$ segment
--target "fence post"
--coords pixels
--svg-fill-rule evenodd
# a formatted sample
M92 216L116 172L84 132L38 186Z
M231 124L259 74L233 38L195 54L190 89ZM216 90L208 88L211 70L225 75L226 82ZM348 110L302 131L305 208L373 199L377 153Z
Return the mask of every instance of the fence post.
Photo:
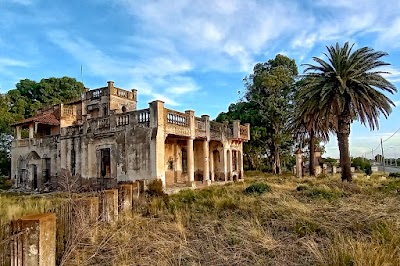
M118 190L116 189L109 189L111 190L106 190L102 191L101 196L100 207L101 219L106 222L115 222L118 218Z
M48 213L46 214L39 214L24 216L17 221L18 229L21 230L21 237L15 237L11 246L12 249L23 247L19 250L13 250L12 255L11 262L13 266L20 266L24 265L35 266L56 266L56 215L52 213ZM14 242L18 240L18 244Z
M92 243L94 242L97 236L97 226L91 227L98 222L99 214L99 197L95 196L91 196L82 198L76 200L76 206L80 206L75 210L75 216L79 217L78 222L82 223L84 224L77 225L83 228L90 230L88 237Z
M135 181L133 184L133 199L138 198L139 198L140 192L140 186L139 181Z
M127 184L123 184L119 185L119 203L120 211L123 212L129 211L132 209L133 191L133 184L129 183Z

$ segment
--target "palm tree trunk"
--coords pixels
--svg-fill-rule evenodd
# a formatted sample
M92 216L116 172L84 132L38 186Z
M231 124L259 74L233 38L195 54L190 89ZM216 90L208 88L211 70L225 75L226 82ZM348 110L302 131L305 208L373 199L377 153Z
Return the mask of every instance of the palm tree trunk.
M351 163L349 149L350 122L350 117L348 116L339 116L338 123L338 127L337 136L340 155L340 159L341 175L342 181L346 181L351 182L352 180L351 167Z
M315 176L315 141L314 130L312 130L310 131L309 148L309 170L310 176Z

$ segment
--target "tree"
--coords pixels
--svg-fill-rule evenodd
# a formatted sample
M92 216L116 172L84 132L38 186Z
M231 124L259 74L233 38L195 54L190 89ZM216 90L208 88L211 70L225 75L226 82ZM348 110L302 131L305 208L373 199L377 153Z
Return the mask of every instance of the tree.
M15 89L9 91L4 95L0 95L0 175L6 175L9 171L11 161L10 155L11 141L13 140L11 124L19 120L33 116L41 108L45 105L50 105L78 98L80 98L85 89L83 84L70 77L63 77L61 78L54 78L42 79L39 83L29 79L23 79L18 82Z
M251 136L249 141L243 144L243 148L244 164L245 168L252 170L263 170L261 159L263 155L267 154L266 133L265 127L261 121L261 117L257 108L257 106L254 102L240 101L240 102L231 104L228 109L228 112L222 112L217 116L216 121L219 122L224 122L226 121L231 123L234 120L239 120L243 123L251 123L251 128L250 132Z
M254 66L253 73L244 79L246 90L246 99L255 103L261 117L261 121L264 125L266 132L266 138L269 154L270 161L273 173L280 174L282 172L280 156L282 152L282 147L288 142L292 141L288 127L288 122L293 110L294 85L295 79L298 73L295 61L285 56L279 54L274 58L265 63L259 63Z
M330 131L329 120L323 119L318 119L318 110L314 109L309 109L304 103L305 100L301 92L308 83L305 77L299 80L296 84L297 87L295 101L295 111L290 123L292 132L301 149L304 146L308 146L309 152L309 172L311 176L315 176L316 171L315 170L314 158L315 150L319 145L321 141L325 142L329 141L329 135Z
M303 103L310 113L314 113L316 119L325 119L325 121L331 121L331 127L337 135L340 157L340 164L342 171L342 180L352 181L351 170L351 163L349 151L349 145L350 125L356 118L364 125L368 124L371 129L379 128L378 118L381 113L386 119L391 111L391 107L394 103L378 89L392 94L397 91L396 87L383 77L387 72L379 70L378 67L390 65L380 59L388 54L387 53L374 50L368 47L363 47L352 52L354 47L347 42L341 47L338 43L334 46L327 47L328 53L324 54L329 61L325 61L317 57L312 57L316 64L306 64L305 72L307 79L307 84L301 92L300 97L304 99Z

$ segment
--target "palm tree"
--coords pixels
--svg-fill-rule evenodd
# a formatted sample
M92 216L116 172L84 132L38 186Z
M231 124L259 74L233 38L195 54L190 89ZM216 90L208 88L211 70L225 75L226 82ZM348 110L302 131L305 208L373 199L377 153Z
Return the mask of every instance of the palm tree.
M357 119L364 125L368 124L371 129L379 128L378 118L381 113L386 119L391 111L391 106L396 106L382 91L392 93L397 92L397 88L381 75L389 73L376 69L390 64L381 60L387 53L373 50L373 49L365 46L352 52L354 44L350 46L347 41L341 48L337 42L335 46L327 47L328 53L324 53L328 60L328 62L314 56L313 59L317 64L305 64L306 68L304 72L307 78L307 83L301 91L300 96L303 100L304 108L307 108L309 114L315 114L315 119L322 119L325 121L331 121L330 127L333 129L337 136L340 156L340 164L342 171L342 180L352 181L349 149L349 144L350 126L353 120Z
M309 109L304 103L305 99L303 97L302 92L307 89L308 84L313 84L308 80L308 77L302 79L297 82L297 86L299 89L295 98L295 110L293 119L291 121L291 130L295 138L300 144L302 147L306 141L308 141L309 151L309 172L311 176L315 176L315 170L314 157L315 152L316 142L318 140L326 142L329 141L329 134L332 131L328 120L319 118L318 110L313 109Z

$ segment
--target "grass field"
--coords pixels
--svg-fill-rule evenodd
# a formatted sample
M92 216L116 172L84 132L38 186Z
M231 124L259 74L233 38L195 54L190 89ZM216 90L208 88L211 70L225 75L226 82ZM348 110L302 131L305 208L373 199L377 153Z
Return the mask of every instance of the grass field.
M246 182L212 187L195 191L187 190L175 195L145 199L136 204L135 211L131 217L126 217L112 226L100 226L99 231L99 241L91 245L81 245L71 254L68 264L75 265L364 265L400 265L400 179L382 180L378 177L369 179L359 177L351 184L341 182L339 178L328 177L319 179L311 178L298 179L290 176L275 177L259 173L248 173Z
M246 174L246 181L219 186L213 186L194 191L188 190L169 196L144 197L137 201L132 214L121 216L118 222L111 225L99 224L96 229L98 233L97 241L89 243L78 239L64 261L66 265L400 265L400 179L391 179L383 180L378 176L368 179L364 177L356 178L352 184L340 182L339 177L311 178L300 179L290 176L274 176L251 172ZM0 216L16 217L30 209L40 209L49 202L47 198L36 197L20 198L1 195Z

